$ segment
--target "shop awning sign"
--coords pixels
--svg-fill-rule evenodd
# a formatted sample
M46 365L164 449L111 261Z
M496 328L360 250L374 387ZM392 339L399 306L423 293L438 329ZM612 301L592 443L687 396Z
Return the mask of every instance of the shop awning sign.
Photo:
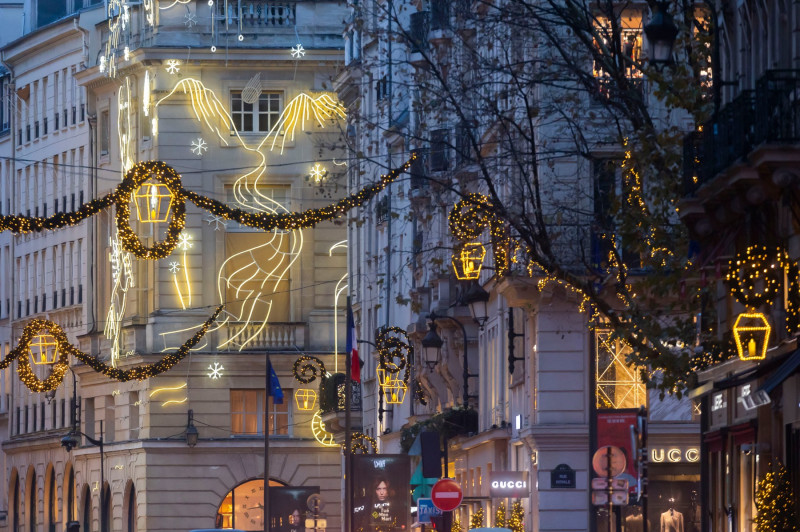
M530 494L527 471L494 471L489 473L489 491L490 497L497 498L529 498Z

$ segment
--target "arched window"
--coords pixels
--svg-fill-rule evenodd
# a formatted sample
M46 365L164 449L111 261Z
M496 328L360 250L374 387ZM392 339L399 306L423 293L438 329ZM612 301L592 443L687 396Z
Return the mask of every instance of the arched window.
M218 508L215 520L215 528L257 530L263 529L264 484L263 479L253 479L240 484L228 493ZM269 483L270 487L280 487L286 485L271 479Z
M57 505L55 472L51 463L47 468L45 478L45 504L44 508L45 514L45 521L47 524L47 530L50 532L55 532L57 519Z
M81 530L87 532L91 531L92 515L92 509L91 494L90 489L88 485L84 485L82 497L83 506L82 515L82 526Z
M75 521L76 519L76 503L75 499L76 495L75 490L75 477L74 470L71 464L68 464L66 470L65 479L66 479L62 488L62 492L64 503L64 514L66 518L66 522Z
M130 482L127 497L126 532L136 532L137 514L137 510L136 493L134 485Z
M29 532L37 532L37 496L36 476L34 468L30 467L26 476L26 485L27 489L26 498L26 513L28 528Z
M20 489L19 476L16 470L13 470L11 474L10 492L10 508L12 515L10 520L12 524L13 528L12 530L16 531L20 529Z
M101 501L101 532L111 532L111 507L112 509L111 493L109 485L106 483L103 487Z

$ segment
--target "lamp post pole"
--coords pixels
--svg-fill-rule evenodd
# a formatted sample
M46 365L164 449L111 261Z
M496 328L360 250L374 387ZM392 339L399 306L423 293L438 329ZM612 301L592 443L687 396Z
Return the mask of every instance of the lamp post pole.
M271 394L270 350L266 349L265 358L266 363L265 372L265 383L264 420L263 426L264 436L264 479L263 502L263 532L268 532L270 527L269 479L270 470L269 465L270 450L269 441L269 414L267 410L269 406L269 398Z

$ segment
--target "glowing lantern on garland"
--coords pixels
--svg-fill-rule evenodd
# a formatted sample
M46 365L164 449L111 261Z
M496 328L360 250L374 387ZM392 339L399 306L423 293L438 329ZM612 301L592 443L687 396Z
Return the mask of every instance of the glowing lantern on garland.
M54 336L47 334L39 334L30 342L28 349L30 357L36 365L53 365L57 359L59 351L57 342Z
M300 388L295 390L295 399L298 410L307 411L314 410L317 398L317 393L312 389Z
M734 323L733 332L737 348L738 357L742 360L761 360L765 358L771 331L771 328L764 314L759 312L747 312L739 315Z
M134 192L134 196L138 220L143 223L162 223L167 221L169 217L169 213L174 199L169 189L165 184L146 181Z
M396 378L389 378L382 387L387 404L402 404L405 398L407 391L407 385L402 379Z
M486 252L485 246L478 242L470 242L461 245L456 248L452 256L452 263L457 279L462 280L478 280Z

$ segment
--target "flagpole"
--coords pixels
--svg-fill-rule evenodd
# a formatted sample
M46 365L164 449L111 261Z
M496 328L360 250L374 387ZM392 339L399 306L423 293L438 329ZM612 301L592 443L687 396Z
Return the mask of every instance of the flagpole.
M265 356L266 361L265 370L265 382L264 421L263 425L264 437L264 488L263 495L264 499L263 504L263 532L269 532L270 511L269 496L269 458L270 454L269 437L269 399L271 392L270 352L267 348Z
M345 367L346 382L345 391L345 444L344 448L345 456L344 461L345 471L344 475L345 479L345 489L344 528L345 532L351 532L352 485L351 470L352 421L351 414L352 388L352 348L356 341L355 337L351 337L351 347L346 354ZM351 319L352 315L351 299L349 295L347 297L347 331L348 337L353 336Z

